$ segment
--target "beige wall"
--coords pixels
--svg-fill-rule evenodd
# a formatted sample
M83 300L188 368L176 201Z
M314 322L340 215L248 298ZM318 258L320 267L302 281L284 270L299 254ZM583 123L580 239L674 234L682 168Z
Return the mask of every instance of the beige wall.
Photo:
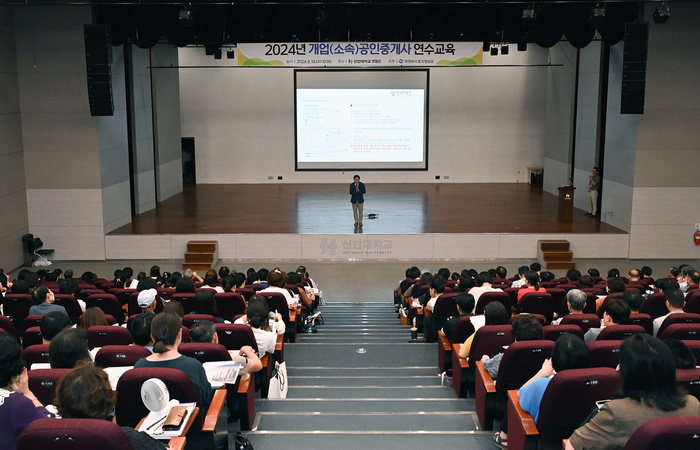
M362 176L369 182L435 182L435 175L450 177L448 182L526 182L528 166L541 165L547 133L545 125L546 84L547 67L472 67L467 68L435 68L430 70L429 167L428 172L368 172ZM284 183L329 183L348 176L335 172L294 172L294 113L293 94L294 72L289 68L221 68L232 63L206 56L203 48L185 48L180 50L180 63L184 66L209 66L209 68L185 68L180 70L182 135L195 138L197 174L197 183L260 183L277 182L277 176L283 176ZM494 57L484 55L484 64L547 64L547 50L532 44L526 52L512 51L510 55Z
M694 224L700 222L696 199L700 197L700 180L697 159L700 154L700 44L698 38L698 22L700 18L700 3L672 3L671 17L665 25L651 24L646 83L645 114L639 117L634 171L633 206L631 218L630 257L672 257L688 259L700 259L700 247L693 243ZM645 9L646 17L651 18L654 6L650 4Z
M19 93L15 41L15 30L13 16L14 8L3 5L0 9L0 143L0 211L0 267L8 271L22 264L23 260L21 242L21 236L28 231L27 201L26 196Z

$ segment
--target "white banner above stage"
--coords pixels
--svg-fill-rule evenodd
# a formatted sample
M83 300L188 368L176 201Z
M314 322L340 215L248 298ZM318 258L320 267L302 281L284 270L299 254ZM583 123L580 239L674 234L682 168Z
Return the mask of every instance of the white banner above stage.
M305 67L390 67L413 66L462 66L482 64L482 42L434 42L369 42L297 43L245 43L237 45L237 66L282 66Z

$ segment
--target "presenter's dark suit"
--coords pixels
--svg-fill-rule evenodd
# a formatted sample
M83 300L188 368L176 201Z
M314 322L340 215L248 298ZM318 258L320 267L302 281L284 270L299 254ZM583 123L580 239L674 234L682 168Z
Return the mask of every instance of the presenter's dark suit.
M362 226L364 197L363 196L366 192L364 183L359 182L356 186L354 182L350 184L349 192L351 196L351 202L353 207L353 211L355 223L355 225L359 225Z

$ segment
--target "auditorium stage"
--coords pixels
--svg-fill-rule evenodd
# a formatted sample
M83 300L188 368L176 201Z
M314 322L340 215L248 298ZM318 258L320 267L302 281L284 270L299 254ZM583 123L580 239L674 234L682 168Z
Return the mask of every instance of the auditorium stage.
M557 222L557 197L523 183L495 184L367 184L363 228L354 227L347 182L341 184L186 185L183 192L158 204L157 209L134 217L133 222L105 235L107 259L140 258L178 259L183 257L186 241L193 239L218 240L220 259L342 260L451 259L535 258L537 239L569 239L576 258L627 258L629 237L624 231L584 215L584 210L575 209L573 223Z

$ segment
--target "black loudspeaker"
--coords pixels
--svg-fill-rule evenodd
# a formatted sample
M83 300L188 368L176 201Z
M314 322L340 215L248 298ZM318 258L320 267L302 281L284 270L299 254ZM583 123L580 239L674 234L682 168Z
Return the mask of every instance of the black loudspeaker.
M87 74L87 82L90 111L92 116L112 116L114 111L111 74L112 54L111 36L109 26L85 24L84 29L84 36Z
M625 25L623 64L621 98L621 114L643 114L644 110L646 73L649 29L649 23L636 23L630 22Z

